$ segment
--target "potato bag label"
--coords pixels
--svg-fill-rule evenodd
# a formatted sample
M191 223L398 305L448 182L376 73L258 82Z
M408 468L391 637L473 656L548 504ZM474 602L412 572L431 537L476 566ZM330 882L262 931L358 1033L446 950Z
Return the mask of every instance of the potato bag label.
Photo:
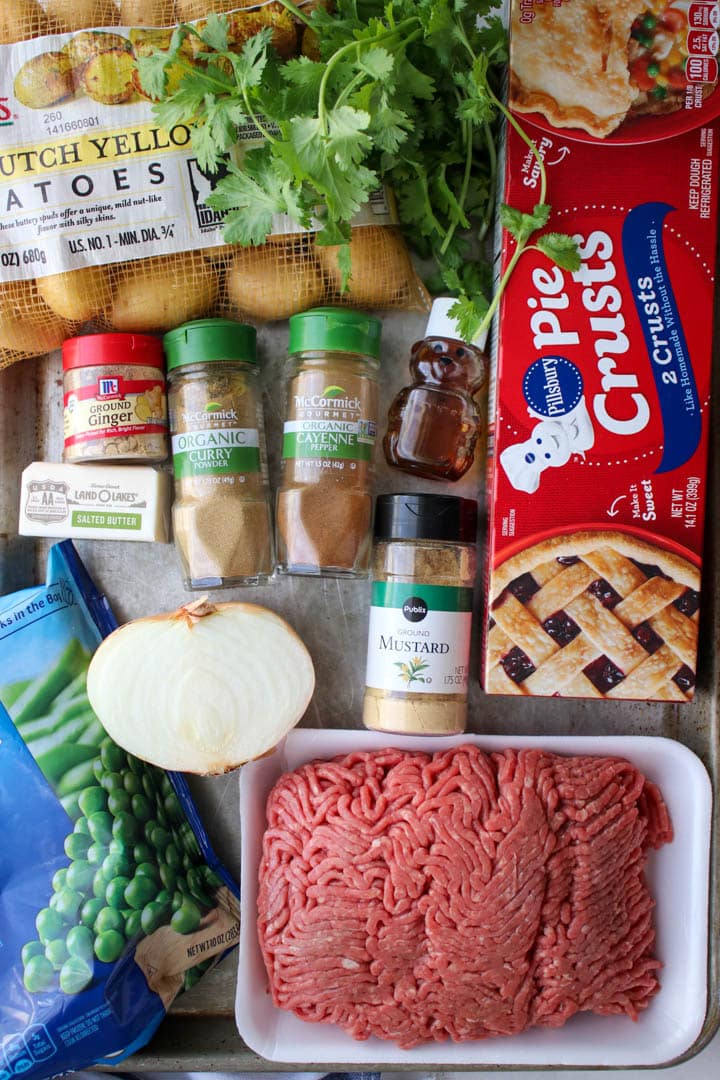
M43 37L0 47L0 70L4 72L0 117L3 138L0 150L0 276L4 281L35 278L90 265L101 265L222 245L222 216L204 203L213 188L212 178L202 172L191 149L189 127L181 123L166 131L153 118L151 101L142 93L134 58L169 45L171 30L116 27ZM398 219L380 191L377 198L358 217L357 224L392 224ZM279 214L272 223L275 234L299 231L297 225ZM258 141L257 132L246 128L238 137L246 148Z

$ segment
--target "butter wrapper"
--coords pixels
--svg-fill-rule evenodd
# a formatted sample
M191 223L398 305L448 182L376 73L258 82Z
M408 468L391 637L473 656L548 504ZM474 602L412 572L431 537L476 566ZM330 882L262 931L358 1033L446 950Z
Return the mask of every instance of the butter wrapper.
M19 522L19 535L87 539L100 539L169 542L169 475L151 467L119 465L86 465L34 462L23 471L22 477Z

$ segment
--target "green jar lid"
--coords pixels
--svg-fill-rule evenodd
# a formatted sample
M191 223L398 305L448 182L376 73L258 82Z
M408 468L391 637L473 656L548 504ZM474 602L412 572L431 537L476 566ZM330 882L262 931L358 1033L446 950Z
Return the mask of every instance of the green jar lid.
M256 347L256 331L254 327L228 319L202 319L188 322L164 335L163 342L168 372L189 364L219 361L242 361L253 363L257 362Z
M348 308L319 307L289 317L290 331L289 350L290 354L311 351L338 351L365 355L379 359L382 323L376 318Z

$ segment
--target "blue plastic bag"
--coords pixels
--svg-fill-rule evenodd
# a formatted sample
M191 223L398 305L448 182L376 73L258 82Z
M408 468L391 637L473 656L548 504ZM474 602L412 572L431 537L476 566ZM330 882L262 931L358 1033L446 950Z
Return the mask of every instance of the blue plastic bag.
M239 928L238 888L210 847L183 777L156 769L125 753L107 737L87 702L84 679L92 652L116 624L106 600L96 589L70 541L64 541L50 549L46 584L0 599L0 821L4 830L0 847L0 1080L20 1074L41 1078L99 1063L118 1063L149 1040L176 995L190 985L238 940Z

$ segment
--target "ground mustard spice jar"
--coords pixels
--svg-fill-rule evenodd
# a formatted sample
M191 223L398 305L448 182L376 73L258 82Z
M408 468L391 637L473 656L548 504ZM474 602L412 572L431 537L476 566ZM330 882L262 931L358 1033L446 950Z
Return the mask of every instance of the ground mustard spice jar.
M159 338L137 334L110 334L81 335L65 341L62 348L64 405L64 461L71 462L137 461L149 464L165 461L167 455L167 410L162 343Z
M211 319L187 323L164 336L168 370L170 422L175 494L173 525L175 542L183 567L185 588L192 589L218 588L263 583L273 571L274 565L263 418L256 360L256 329L230 320Z
M281 483L277 498L276 517L279 571L290 573L335 576L366 576L369 566L371 540L373 455L377 427L380 320L346 308L317 308L291 317L287 399L283 439Z
M376 505L375 538L372 560L372 592L363 719L366 727L382 731L412 734L455 734L465 731L473 596L476 568L477 505L475 501L451 496L424 494L379 495Z

